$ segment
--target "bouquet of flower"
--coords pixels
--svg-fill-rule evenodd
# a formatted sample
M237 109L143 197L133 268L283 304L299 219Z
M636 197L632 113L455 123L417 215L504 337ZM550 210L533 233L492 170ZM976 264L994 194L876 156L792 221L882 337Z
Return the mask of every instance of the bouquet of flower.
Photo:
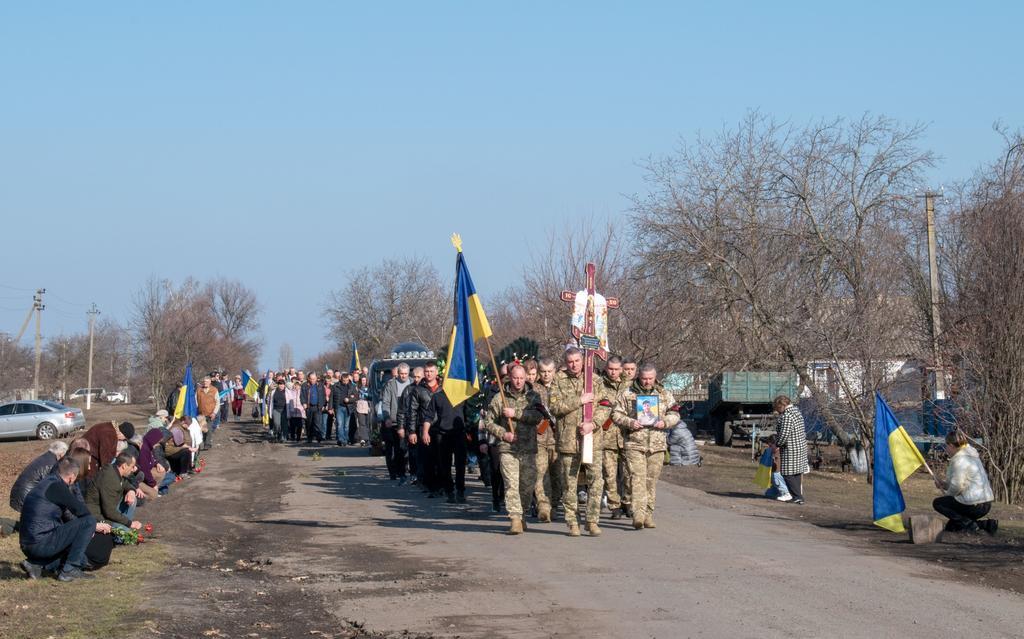
M145 538L137 530L127 529L117 527L112 530L114 537L115 544L122 545L136 545L145 542Z

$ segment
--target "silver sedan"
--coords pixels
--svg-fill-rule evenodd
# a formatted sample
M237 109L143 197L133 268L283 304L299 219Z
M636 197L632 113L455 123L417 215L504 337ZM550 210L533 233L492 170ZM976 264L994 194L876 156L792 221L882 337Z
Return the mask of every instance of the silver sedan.
M79 409L68 407L56 402L40 400L20 400L0 405L0 439L35 437L44 440L52 439L85 427L84 413Z

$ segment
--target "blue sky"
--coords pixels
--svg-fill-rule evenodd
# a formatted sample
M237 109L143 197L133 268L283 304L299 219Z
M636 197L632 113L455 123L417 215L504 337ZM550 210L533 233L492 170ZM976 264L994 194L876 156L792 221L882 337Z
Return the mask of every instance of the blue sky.
M643 191L641 161L672 152L681 139L734 124L751 108L795 123L871 112L929 125L925 144L944 159L933 175L936 185L966 176L998 153L1002 143L990 128L997 119L1016 129L1024 120L1017 31L1024 15L1019 3L599 3L337 2L7 3L0 6L0 208L6 233L0 264L0 331L16 332L37 286L50 290L43 334L85 330L87 304L95 301L107 317L127 318L132 294L147 277L233 276L257 289L266 307L264 364L275 364L280 343L290 342L299 361L329 347L319 311L327 290L341 285L346 271L390 255L423 254L447 274L454 262L447 236L460 231L482 296L515 282L530 251L552 226L596 216L623 216L629 194Z

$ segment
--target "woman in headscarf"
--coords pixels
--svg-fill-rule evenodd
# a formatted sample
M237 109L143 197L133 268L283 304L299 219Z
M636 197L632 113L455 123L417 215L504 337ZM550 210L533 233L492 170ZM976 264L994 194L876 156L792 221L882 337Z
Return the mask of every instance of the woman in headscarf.
M160 464L161 455L158 451L164 437L163 432L156 428L148 431L143 438L138 463L139 471L143 474L144 480L140 487L148 497L156 495L159 486L166 474L167 467Z
M124 434L111 422L102 422L95 425L87 430L83 437L90 445L89 451L93 461L86 478L90 479L99 469L113 461L119 451L119 443L125 440Z

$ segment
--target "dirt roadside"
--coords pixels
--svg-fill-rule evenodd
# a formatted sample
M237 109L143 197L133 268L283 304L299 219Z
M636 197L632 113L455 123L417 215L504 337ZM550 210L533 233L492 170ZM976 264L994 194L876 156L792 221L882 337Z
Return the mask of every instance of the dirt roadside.
M804 478L805 505L781 503L765 498L752 482L756 467L748 449L707 446L700 447L705 462L702 467L665 467L661 480L680 486L697 489L691 497L700 503L752 516L804 522L840 534L843 541L858 550L876 555L918 559L930 566L950 569L951 576L965 583L979 583L1017 593L1024 593L1024 508L996 503L990 515L1000 520L1000 531L994 538L987 535L946 534L940 543L928 545L914 545L903 535L887 532L873 525L871 519L871 488L863 475L815 470ZM907 507L906 516L932 514L931 501L938 494L924 470L904 482L903 489Z

